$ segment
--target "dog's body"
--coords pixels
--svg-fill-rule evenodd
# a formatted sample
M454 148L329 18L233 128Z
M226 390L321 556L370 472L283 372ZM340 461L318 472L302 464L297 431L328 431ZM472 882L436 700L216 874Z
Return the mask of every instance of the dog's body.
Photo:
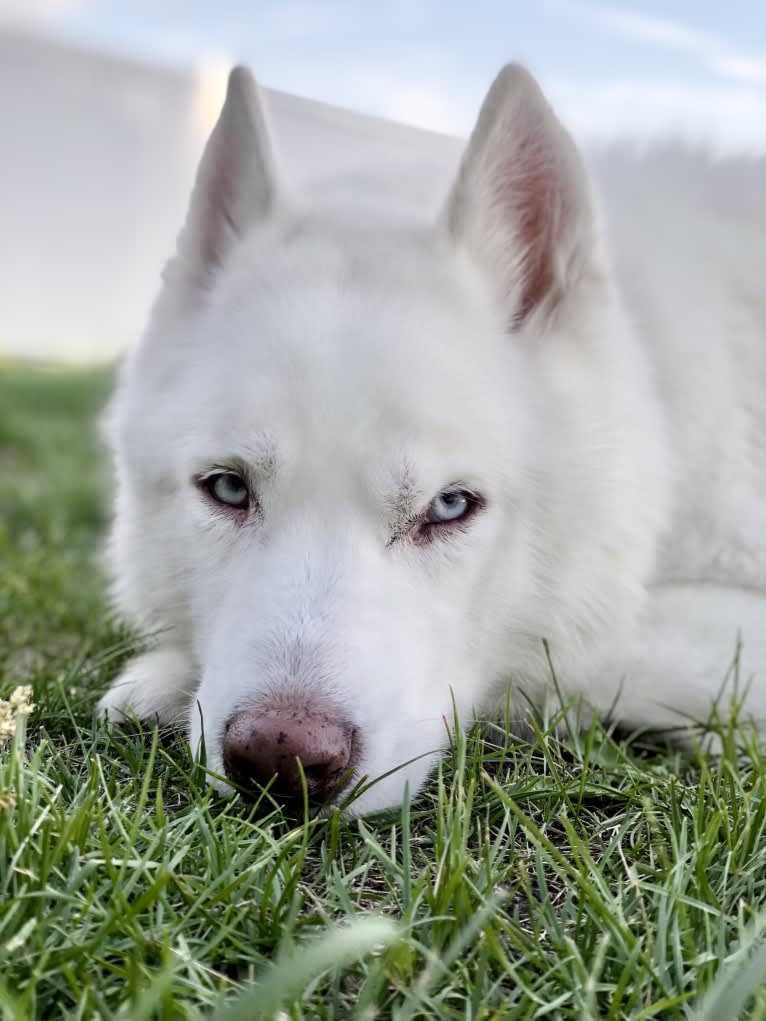
M110 419L118 483L111 556L118 605L156 644L130 664L100 704L114 719L131 714L187 723L195 752L203 736L209 769L255 779L283 771L285 755L336 779L345 769L374 778L410 762L361 795L353 811L391 806L420 784L447 739L445 720L491 714L503 703L509 680L536 702L551 685L551 660L562 691L629 724L663 728L707 718L742 638L740 678L751 683L744 710L766 724L766 298L763 285L766 216L755 200L740 224L721 219L707 195L664 210L647 171L625 170L623 210L606 250L579 155L526 72L509 67L496 79L442 214L435 222L402 204L335 195L309 201L287 193L274 163L255 87L246 72L234 72L223 114L205 153L187 222L144 341L125 365ZM661 223L667 236L645 236Z

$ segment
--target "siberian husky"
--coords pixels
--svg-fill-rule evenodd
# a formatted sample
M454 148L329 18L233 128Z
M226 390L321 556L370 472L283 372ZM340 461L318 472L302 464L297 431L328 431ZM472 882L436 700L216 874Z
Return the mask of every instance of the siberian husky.
M99 704L101 714L183 724L219 787L269 785L289 798L306 789L313 802L338 803L357 781L377 778L348 809L361 813L395 805L419 788L447 741L450 720L493 716L512 685L516 709L543 701L555 675L561 694L626 725L675 730L707 717L736 656L746 714L766 726L766 229L764 166L750 166L753 206L730 223L719 206L742 199L734 176L714 204L692 178L682 199L664 204L635 172L619 217L603 222L583 160L528 71L508 65L491 86L451 188L436 217L384 191L378 204L353 182L320 194L292 189L275 156L259 91L247 69L233 70L222 112L202 158L187 218L144 338L124 364L108 422L117 479L110 557L117 607L153 640L125 669Z

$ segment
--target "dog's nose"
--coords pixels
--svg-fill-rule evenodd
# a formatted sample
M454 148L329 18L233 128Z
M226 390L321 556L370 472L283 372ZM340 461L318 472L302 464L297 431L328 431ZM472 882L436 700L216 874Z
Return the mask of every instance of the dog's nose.
M305 705L284 703L276 707L241 711L227 722L224 735L223 754L225 774L232 780L246 787L271 785L270 790L285 797L302 796L304 776L308 796L312 802L321 802L347 785L352 773L353 728L342 722L334 716Z

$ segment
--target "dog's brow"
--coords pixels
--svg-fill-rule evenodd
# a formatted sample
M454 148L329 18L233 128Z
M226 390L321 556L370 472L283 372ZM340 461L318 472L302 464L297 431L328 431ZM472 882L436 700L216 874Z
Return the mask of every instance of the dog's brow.
M276 445L272 437L265 436L259 438L243 452L243 458L252 470L261 478L270 479L276 474L278 461Z
M413 515L420 496L411 466L405 462L396 479L397 487L393 503L396 520L401 521L406 520Z

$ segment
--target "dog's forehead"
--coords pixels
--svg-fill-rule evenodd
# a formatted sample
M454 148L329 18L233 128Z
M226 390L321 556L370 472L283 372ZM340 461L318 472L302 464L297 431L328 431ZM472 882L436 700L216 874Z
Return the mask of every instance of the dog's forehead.
M215 342L227 345L229 361L239 362L243 371L272 385L279 373L297 376L307 385L352 379L359 389L370 383L376 390L389 372L403 389L414 374L420 383L453 373L470 377L472 371L482 372L507 345L498 343L490 304L460 267L441 236L434 230L335 223L301 228L278 243L266 243L258 237L243 247L221 286L212 309ZM470 356L477 341L485 345L482 360Z
M216 295L196 342L200 348L215 346L216 362L199 352L209 367L202 381L197 373L190 377L200 390L185 403L198 409L203 404L208 424L215 420L221 445L248 445L258 436L270 436L279 450L327 455L346 447L377 451L384 460L420 449L467 449L475 436L507 435L507 418L514 413L509 388L514 373L510 339L499 330L484 301L476 299L435 237L381 232L309 235L283 246L246 246ZM477 357L477 344L484 348L483 357Z

